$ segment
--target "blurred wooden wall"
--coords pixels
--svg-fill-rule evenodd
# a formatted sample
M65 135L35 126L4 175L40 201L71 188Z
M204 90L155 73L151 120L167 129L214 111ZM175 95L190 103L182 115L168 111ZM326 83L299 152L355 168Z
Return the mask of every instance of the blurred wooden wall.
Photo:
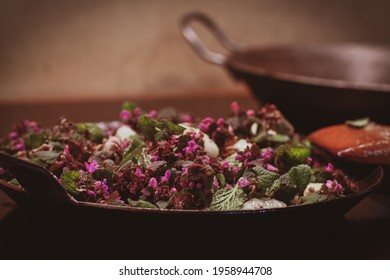
M131 96L146 92L155 93L210 89L241 90L241 85L232 81L231 77L221 68L202 61L185 42L179 33L178 22L182 15L193 10L203 11L210 15L234 38L249 45L259 45L295 42L358 42L390 45L389 15L390 1L356 0L352 1L288 0L144 0L113 1L97 0L82 1L50 0L0 0L0 100L32 100L64 98L97 98L101 96ZM213 49L221 50L207 32L200 32Z

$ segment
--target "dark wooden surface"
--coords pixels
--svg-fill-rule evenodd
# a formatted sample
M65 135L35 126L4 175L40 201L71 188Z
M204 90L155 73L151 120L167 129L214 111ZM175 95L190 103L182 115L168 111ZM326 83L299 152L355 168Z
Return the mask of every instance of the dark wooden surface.
M0 192L0 259L135 259L196 258L243 259L247 258L266 259L390 259L390 183L386 181L380 189L363 200L343 217L317 218L280 221L238 221L234 218L214 227L202 228L202 220L197 227L186 225L186 221L181 221L183 227L175 227L174 231L162 225L148 225L138 221L115 222L104 219L98 220L72 219L60 216L48 216L27 212L20 208L4 194ZM117 118L120 105L124 99L107 100L54 102L21 104L0 104L2 115L0 122L1 135L5 135L11 128L11 123L19 119L37 120L44 125L53 125L62 114L75 121L90 121L113 120ZM246 108L256 107L256 102L247 94L224 93L219 92L214 94L206 93L195 93L186 98L175 96L156 98L139 98L135 100L145 109L158 109L169 106L202 116L227 116L230 101L237 100ZM385 173L390 174L388 167Z

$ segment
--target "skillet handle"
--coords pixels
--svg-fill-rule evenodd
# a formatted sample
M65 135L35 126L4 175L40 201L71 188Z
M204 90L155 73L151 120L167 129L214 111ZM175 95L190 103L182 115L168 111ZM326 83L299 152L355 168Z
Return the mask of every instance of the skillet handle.
M211 18L202 13L197 12L193 12L183 16L180 22L180 26L181 32L184 37L198 54L200 56L205 60L214 64L220 65L224 65L227 59L225 55L209 50L203 43L195 32L191 26L191 22L198 22L206 26L211 32L214 36L222 45L224 47L231 52L240 52L244 49L240 44L228 37Z
M55 208L72 205L77 203L75 199L68 194L64 188L49 172L49 171L40 166L34 164L11 156L0 151L0 165L9 170L22 186L26 190L27 194L36 205L43 207Z

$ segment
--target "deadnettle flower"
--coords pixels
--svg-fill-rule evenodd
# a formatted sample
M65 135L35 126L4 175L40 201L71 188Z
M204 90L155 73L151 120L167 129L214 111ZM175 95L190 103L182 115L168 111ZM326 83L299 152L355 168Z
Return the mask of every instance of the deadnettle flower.
M199 145L198 146L195 142L191 140L191 141L188 142L188 146L183 149L184 150L186 154L193 153L199 148L200 148Z
M328 164L325 168L324 170L328 173L332 173L334 169L334 166L330 163L328 163Z
M136 168L135 174L141 179L145 178L146 176L141 172L140 168Z
M268 147L262 154L263 159L266 160L270 160L272 158L272 154L270 149Z
M8 134L8 137L12 139L14 139L18 137L18 136L17 132L12 132Z
M337 193L342 194L344 190L342 186L335 180L331 181L333 180L327 180L326 184L326 188L327 187L329 191Z
M269 164L267 164L266 167L267 170L273 172L279 172L278 168L273 165Z
M157 182L156 178L152 177L149 182L149 185L153 187L154 188L158 187L157 186Z
M172 171L168 170L165 172L165 175L161 177L161 181L164 182L168 182L170 178L171 172Z
M246 113L247 117L251 117L255 115L255 111L251 109L247 110Z
M233 112L233 113L238 114L240 112L240 108L237 102L232 102L230 106L230 107Z
M241 177L238 181L237 183L239 187L245 187L251 185L251 182L249 181L248 180L246 177Z
M122 110L120 113L120 119L123 121L127 121L131 118L131 114L130 112L126 110Z
M146 114L148 117L153 118L157 116L157 111L156 110L152 110L147 114Z
M91 164L90 164L86 162L84 163L85 169L86 167L87 172L91 173L91 174L97 170L99 166L96 160L93 160Z

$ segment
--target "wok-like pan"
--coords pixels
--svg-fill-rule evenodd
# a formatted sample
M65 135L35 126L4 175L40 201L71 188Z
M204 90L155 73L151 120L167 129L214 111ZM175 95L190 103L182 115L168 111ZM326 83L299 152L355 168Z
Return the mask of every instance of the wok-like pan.
M228 37L209 17L199 13L191 13L183 17L181 23L181 31L185 38L199 55L207 61L221 66L227 69L234 77L247 83L256 97L262 102L275 103L301 133L307 133L321 127L342 122L348 119L354 119L368 116L375 121L384 124L390 124L390 112L388 108L390 104L390 48L351 44L311 44L285 45L250 48L244 47ZM228 55L217 53L206 48L190 25L194 22L198 22L206 26L214 35L219 42L229 51Z

